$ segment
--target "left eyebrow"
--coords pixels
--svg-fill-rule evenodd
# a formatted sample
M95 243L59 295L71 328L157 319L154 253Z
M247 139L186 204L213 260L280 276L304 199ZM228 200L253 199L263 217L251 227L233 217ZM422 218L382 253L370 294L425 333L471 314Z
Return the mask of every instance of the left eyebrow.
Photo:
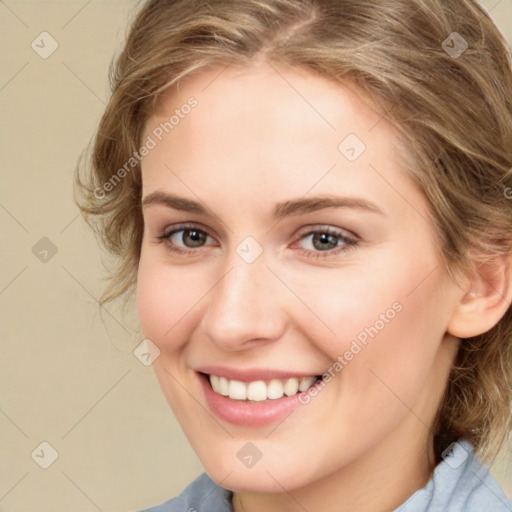
M319 210L329 208L348 208L357 209L386 216L383 210L373 203L362 198L326 195L322 195L309 198L301 198L277 203L274 210L274 218L279 219L289 216L305 214ZM154 204L158 204L178 210L204 215L209 213L207 208L201 203L194 200L165 193L159 189L145 197L142 201L142 206L145 207Z
M383 210L373 203L362 198L354 197L349 197L325 195L308 198L303 198L281 202L276 205L274 215L277 219L281 219L287 216L304 214L327 208L348 208L359 209L386 216Z

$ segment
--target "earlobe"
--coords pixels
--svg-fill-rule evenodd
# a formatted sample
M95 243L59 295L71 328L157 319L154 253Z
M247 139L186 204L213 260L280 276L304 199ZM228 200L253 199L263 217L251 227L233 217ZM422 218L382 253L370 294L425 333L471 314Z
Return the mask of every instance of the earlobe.
M511 306L512 296L512 257L496 257L492 262L478 265L472 277L467 280L464 293L456 307L450 320L447 331L458 338L468 338L482 334L493 328L505 314Z

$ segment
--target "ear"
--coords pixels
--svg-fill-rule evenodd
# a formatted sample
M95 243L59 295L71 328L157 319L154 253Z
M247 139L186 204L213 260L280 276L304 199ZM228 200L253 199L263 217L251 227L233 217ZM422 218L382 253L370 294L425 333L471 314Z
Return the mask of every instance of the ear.
M497 257L490 262L478 265L473 275L465 280L463 290L464 292L454 311L447 328L447 332L459 338L468 338L482 334L493 328L505 314L512 302L512 255Z

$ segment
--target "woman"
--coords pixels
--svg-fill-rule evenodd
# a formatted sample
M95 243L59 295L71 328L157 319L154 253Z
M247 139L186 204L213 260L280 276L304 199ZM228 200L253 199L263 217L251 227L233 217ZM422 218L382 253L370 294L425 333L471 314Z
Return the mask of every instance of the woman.
M512 200L512 74L509 48L485 12L474 1L402 0L221 0L152 1L146 2L133 24L125 47L113 69L113 94L98 129L91 166L83 168L77 184L82 211L120 262L103 300L129 294L136 284L139 317L153 365L164 394L206 471L179 496L151 511L433 511L509 511L512 505L480 460L495 453L510 430L512 383Z

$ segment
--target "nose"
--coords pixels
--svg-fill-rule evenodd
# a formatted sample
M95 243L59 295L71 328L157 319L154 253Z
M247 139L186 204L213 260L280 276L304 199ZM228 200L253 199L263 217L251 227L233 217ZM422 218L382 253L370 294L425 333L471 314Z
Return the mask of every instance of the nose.
M284 286L267 267L265 259L261 257L251 263L243 262L235 253L234 257L224 269L223 275L208 296L207 308L201 322L203 331L215 345L227 351L234 351L243 350L279 339L285 331L288 317L285 307L285 299L282 295Z

